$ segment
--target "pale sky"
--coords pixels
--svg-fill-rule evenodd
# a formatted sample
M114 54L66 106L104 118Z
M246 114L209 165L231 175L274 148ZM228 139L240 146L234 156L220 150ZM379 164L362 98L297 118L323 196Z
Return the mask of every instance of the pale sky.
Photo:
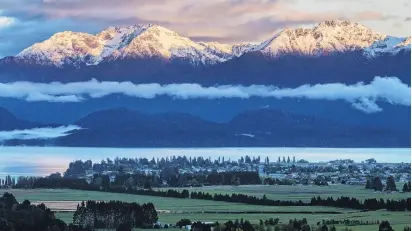
M56 32L68 30L92 33L96 33L109 26L117 26L137 24L156 23L198 41L216 41L226 43L251 42L260 42L271 36L278 31L285 28L310 27L324 20L343 19L359 22L378 32L396 36L411 36L411 0L244 0L0 0L0 57L14 55L34 43L45 40Z

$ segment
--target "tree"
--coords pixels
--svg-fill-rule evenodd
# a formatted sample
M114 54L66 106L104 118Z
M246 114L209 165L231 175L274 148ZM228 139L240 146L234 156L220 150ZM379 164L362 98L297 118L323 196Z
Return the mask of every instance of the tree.
M103 175L102 178L101 187L104 189L109 189L110 187L110 179L108 175Z
M304 231L311 231L310 226L307 224L305 224L301 226L301 230Z
M256 230L254 228L248 220L247 220L242 223L241 221L242 229L244 231L252 231Z
M187 225L191 225L193 223L188 219L182 219L176 223L176 226L179 227L183 227Z
M387 221L382 221L379 226L379 231L394 231L389 222Z
M156 160L155 162L154 156L150 162L150 165L153 166L157 165L156 164Z
M224 224L225 229L224 227L224 231L231 231L232 229L233 226L234 228L234 223L230 220L228 221Z
M367 179L365 189L372 189L372 184L370 179Z
M116 229L116 231L131 231L132 229L132 227L130 223L128 223L124 222L120 224Z
M152 190L151 189L151 183L149 179L147 179L144 184L144 189Z
M404 192L409 192L410 190L407 183L405 183L402 190Z
M365 163L370 164L374 164L378 162L373 158L371 158L366 160L365 159Z
M29 202L26 198L26 200L24 200L22 204L22 208L28 209L29 208L31 203L30 204L30 200Z
M386 190L389 191L397 191L396 184L393 176L389 176L387 179L386 184Z
M185 198L189 198L190 194L188 190L186 189L182 191L182 196Z
M320 229L318 230L323 231L328 231L329 230L327 226L328 225L322 225Z
M131 175L126 181L126 186L129 188L133 188L135 185L135 181L133 177Z
M376 191L382 191L383 189L383 185L379 177L375 177L373 181L373 189Z
M244 162L244 157L241 157L240 161L239 159L239 164L243 164Z

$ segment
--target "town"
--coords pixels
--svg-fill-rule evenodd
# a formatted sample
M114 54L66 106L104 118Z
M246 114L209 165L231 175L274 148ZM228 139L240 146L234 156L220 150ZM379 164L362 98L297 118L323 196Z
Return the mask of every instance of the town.
M237 160L232 160L221 157L215 159L198 157L194 158L183 156L173 156L169 158L154 159L140 158L133 159L119 158L103 160L99 163L93 163L89 160L85 161L78 160L71 163L63 176L69 178L86 179L88 183L102 182L102 177L108 177L111 184L119 181L119 177L130 183L123 176L141 176L133 178L133 184L149 187L196 187L212 185L247 185L251 184L288 185L319 185L346 184L367 185L368 180L373 181L373 178L380 178L385 185L388 178L392 178L397 183L408 183L411 178L410 163L379 163L374 159L370 159L357 163L349 159L343 159L325 162L312 163L304 159L297 160L293 157L279 157L271 162L268 157L264 158L244 156Z

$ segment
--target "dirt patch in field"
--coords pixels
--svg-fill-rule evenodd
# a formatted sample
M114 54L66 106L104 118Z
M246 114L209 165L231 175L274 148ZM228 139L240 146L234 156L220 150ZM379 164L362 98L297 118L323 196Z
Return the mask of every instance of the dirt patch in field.
M34 201L36 202L32 202L32 204L37 205L42 203L53 211L76 211L77 207L77 205L81 203L81 201Z
M34 201L36 202L32 202L32 204L37 205L42 203L53 211L58 212L69 211L73 212L76 211L77 207L77 205L82 203L82 201ZM170 213L173 211L169 210L157 210L158 213Z

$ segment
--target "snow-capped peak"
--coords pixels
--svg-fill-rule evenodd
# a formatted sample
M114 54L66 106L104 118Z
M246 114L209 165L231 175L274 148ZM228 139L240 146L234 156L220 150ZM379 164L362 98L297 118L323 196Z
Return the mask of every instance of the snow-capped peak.
M121 49L117 56L122 58L139 57L160 57L169 59L172 58L187 58L194 62L201 59L201 62L213 62L214 59L219 59L216 57L211 57L214 56L203 51L206 49L201 45L193 41L186 37L182 37L175 32L161 26L156 25L152 25L133 39L128 46Z
M375 33L370 29L358 23L354 23L349 21L337 20L333 20L331 21L325 21L310 29L304 29L300 28L296 29L285 29L266 41L256 48L267 54L276 55L287 53L310 55L317 55L325 53L351 51L368 47L376 41L383 38L385 36L378 33Z
M374 42L371 46L366 49L365 50L365 54L369 57L371 58L382 54L396 54L400 52L402 50L410 50L411 48L411 38L410 36L406 38L390 36L386 36L384 39Z
M89 57L98 56L103 48L103 44L99 43L94 35L78 32L64 31L66 32L60 32L55 34L47 40L40 43L37 43L30 47L25 49L16 56L19 58L33 60L33 61L47 64L62 65L65 63L69 64L73 64L77 62L84 62Z
M17 58L32 60L39 63L60 66L67 64L78 64L95 65L105 60L151 57L157 57L167 59L177 58L189 60L193 64L199 63L208 64L212 64L225 61L234 56L239 56L247 51L247 46L230 45L215 43L198 43L180 35L173 31L155 24L148 24L146 25L137 25L122 27L110 27L95 35L84 33L66 31L66 32L57 33L48 39L40 43L37 43L18 54Z

